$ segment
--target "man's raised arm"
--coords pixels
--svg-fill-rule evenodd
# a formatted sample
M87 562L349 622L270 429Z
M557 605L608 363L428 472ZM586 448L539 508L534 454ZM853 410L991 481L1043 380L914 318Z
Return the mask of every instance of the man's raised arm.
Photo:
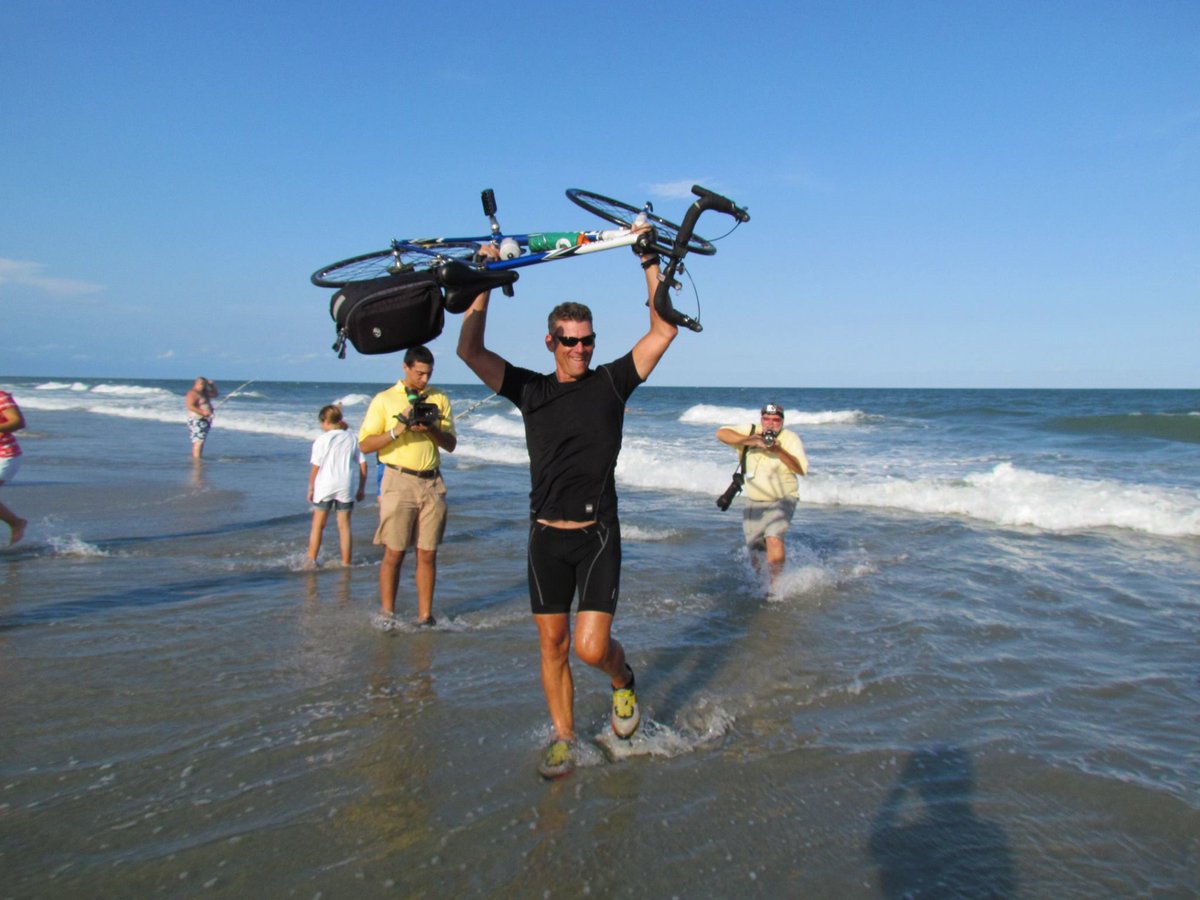
M486 386L495 392L499 391L503 381L506 362L502 357L486 348L484 338L490 293L486 290L477 296L469 309L464 313L457 348L457 354Z
M648 293L648 302L650 313L650 329L637 343L633 349L633 359L639 376L644 380L648 378L678 333L677 326L666 321L660 316L654 304L654 296L660 282L660 265L657 253L652 253L641 257Z

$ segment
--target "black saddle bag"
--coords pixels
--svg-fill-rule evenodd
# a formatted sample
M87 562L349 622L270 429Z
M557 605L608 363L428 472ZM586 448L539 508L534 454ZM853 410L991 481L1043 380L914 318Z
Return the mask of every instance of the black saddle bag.
M348 339L359 353L368 355L390 353L430 342L440 335L444 326L444 303L436 272L430 270L392 275L346 285L334 293L330 305L330 314L337 326L337 340L333 346L341 359L345 357L345 344Z

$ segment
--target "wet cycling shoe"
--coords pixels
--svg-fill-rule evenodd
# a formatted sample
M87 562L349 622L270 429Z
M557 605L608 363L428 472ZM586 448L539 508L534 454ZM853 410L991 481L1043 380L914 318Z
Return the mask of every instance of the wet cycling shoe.
M628 683L625 687L613 690L612 701L611 725L613 733L622 739L629 739L637 730L640 724L640 711L637 703L635 687L635 678L632 668L627 665L630 677Z
M547 748L538 766L539 775L549 780L553 780L567 776L575 769L575 757L573 748L570 742L562 739L556 739Z

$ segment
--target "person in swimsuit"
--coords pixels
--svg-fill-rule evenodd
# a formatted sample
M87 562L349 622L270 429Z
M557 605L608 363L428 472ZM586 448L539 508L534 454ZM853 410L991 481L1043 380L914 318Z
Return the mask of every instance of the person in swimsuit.
M14 434L25 427L25 422L22 412L10 393L0 390L0 486L13 480L20 468L22 452ZM24 535L27 524L27 520L18 516L4 504L0 502L0 520L10 527L10 545L18 543Z
M213 407L211 401L219 392L215 383L205 377L197 377L192 387L185 396L185 406L188 416L187 420L192 446L192 457L198 459L202 457L204 444L210 429L213 415Z
M574 769L574 688L569 657L572 639L569 612L576 593L580 597L575 623L575 652L579 659L609 676L612 692L611 727L619 738L630 739L640 724L633 672L620 642L610 636L619 589L621 547L614 474L621 445L626 401L656 366L676 336L678 328L662 319L650 302L650 328L624 356L593 369L590 365L597 338L589 308L579 303L562 303L549 314L545 348L554 355L554 372L547 375L516 367L484 345L489 293L480 294L463 318L457 353L485 385L518 406L524 420L531 475L528 575L531 606L539 638L542 681L554 734L538 768L545 778L558 778ZM651 299L660 280L659 258L653 248L635 247L644 269L647 292Z

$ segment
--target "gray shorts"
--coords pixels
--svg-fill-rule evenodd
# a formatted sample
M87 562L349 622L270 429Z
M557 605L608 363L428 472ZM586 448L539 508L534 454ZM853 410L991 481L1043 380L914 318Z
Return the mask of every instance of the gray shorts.
M0 483L12 481L15 477L20 468L22 456L0 458Z
M746 501L744 505L743 520L743 530L747 545L753 548L763 546L767 537L782 538L790 526L798 501L793 496L778 500L772 501Z
M334 510L339 512L344 511L351 511L354 507L354 501L343 501L332 498L321 501L315 501L311 504L315 510L328 511Z

